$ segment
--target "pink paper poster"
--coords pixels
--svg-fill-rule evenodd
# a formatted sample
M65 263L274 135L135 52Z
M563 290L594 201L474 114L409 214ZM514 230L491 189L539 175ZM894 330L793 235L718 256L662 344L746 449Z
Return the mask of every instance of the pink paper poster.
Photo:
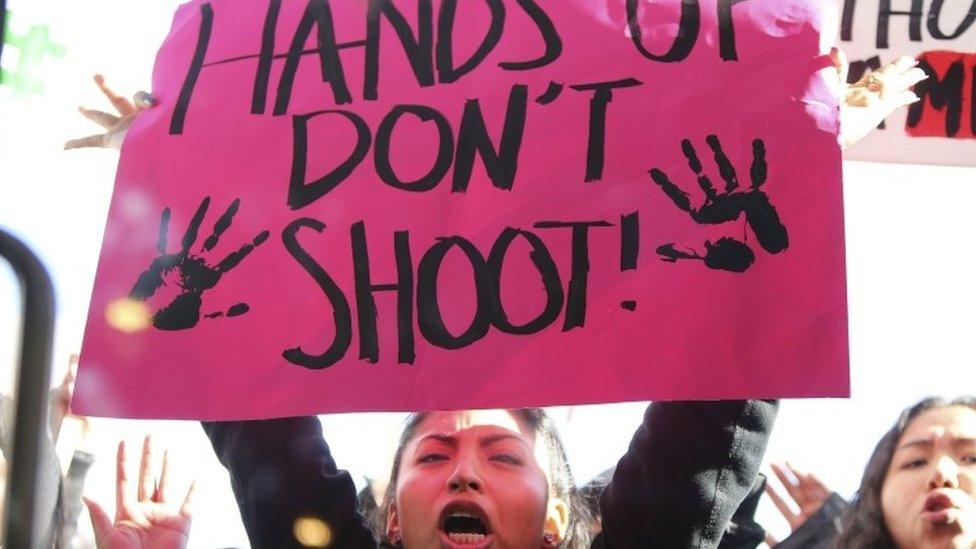
M834 7L829 0L441 0L351 1L209 0L182 5L156 61L152 91L160 103L139 116L124 145L91 304L74 404L78 413L122 417L241 419L332 412L538 406L654 399L843 396L848 392L844 242L836 85L821 43L821 22Z

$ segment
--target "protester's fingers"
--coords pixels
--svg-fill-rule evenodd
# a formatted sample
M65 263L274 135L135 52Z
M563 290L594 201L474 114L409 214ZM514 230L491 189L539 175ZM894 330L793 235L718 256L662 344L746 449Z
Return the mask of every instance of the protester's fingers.
M153 499L158 502L165 503L168 501L169 479L169 463L168 450L165 450L163 454L162 468L159 479L158 485Z
M879 123L890 115L896 110L900 108L915 103L921 99L913 91L904 91L896 95L886 96L882 102L875 106L875 122Z
M80 358L78 354L72 353L69 357L69 366L68 371L66 375L66 380L74 381L77 375L77 371L78 365Z
M790 483L786 476L785 466L778 463L771 463L770 466L774 474L779 480L783 485Z
M765 488L766 494L770 497L774 504L781 514L790 524L792 526L794 520L795 514L789 506L775 490L768 483Z
M911 88L920 82L928 78L927 73L921 69L917 68L913 68L903 73L886 77L884 89L886 94L900 93Z
M902 73L917 65L918 61L914 58L910 56L902 56L894 61L880 68L877 72L884 76L888 76Z
M913 67L900 75L899 76L910 82L911 82L911 86L923 80L927 79L929 75L926 71L921 68L917 67Z
M152 457L152 443L150 435L146 435L144 439L139 474L138 497L137 501L142 502L151 500L154 490L154 481L152 473L151 461Z
M106 134L97 134L67 141L64 146L64 150L68 150L80 148L106 148Z
M810 485L806 482L807 474L789 462L785 462L784 466L793 480L787 488L796 503L802 506L816 498L810 489Z
M825 500L829 497L831 492L823 482L813 473L807 473L804 477L805 484L808 486L808 490L811 494L814 497L821 502Z
M83 502L87 507L91 519L96 541L104 538L113 528L113 523L104 509L94 501L82 496Z
M797 485L799 496L794 498L798 505L809 512L814 506L818 509L830 492L826 490L826 486L812 473L807 473L798 469L791 464L788 465L792 474L797 480Z
M180 510L180 515L186 518L192 518L192 509L193 499L195 495L197 484L195 480L191 483Z
M921 81L926 79L928 76L923 70L916 68L900 74L894 74L877 78L878 85L876 90L882 99L887 99L892 96L897 95L911 88Z
M113 105L120 115L125 116L134 115L137 111L136 107L126 98L117 94L105 84L104 77L100 74L95 74L94 79L96 84Z
M106 129L108 129L119 123L120 117L101 111L80 106L77 108L81 114L86 118Z
M895 109L897 108L910 105L917 102L922 99L915 93L911 91L906 91L899 94L895 97L891 99L892 104L896 105Z
M116 520L123 520L129 518L129 507L126 498L127 496L129 480L127 470L127 454L124 440L119 442L117 453L116 492Z
M775 475L789 495L794 501L799 501L799 495L800 493L796 484L793 471L789 464L780 465L773 463L771 467Z
M775 547L779 543L777 539L774 537L769 532L765 532L765 542L767 546L771 548Z

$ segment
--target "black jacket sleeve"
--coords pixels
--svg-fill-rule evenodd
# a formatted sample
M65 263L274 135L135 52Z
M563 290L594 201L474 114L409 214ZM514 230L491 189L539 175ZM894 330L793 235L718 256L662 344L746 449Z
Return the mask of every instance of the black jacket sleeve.
M649 548L716 548L734 512L753 487L778 408L778 403L761 401L655 403L648 408L627 452L617 465L613 478L601 497L602 531L592 546L599 549Z
M836 493L833 493L817 512L800 525L791 535L777 544L778 549L831 549L835 547L836 541L843 529L843 519L849 507L848 503Z
M294 526L297 519L305 517L321 520L328 527L331 537L331 547L374 549L377 545L363 517L357 511L357 495L353 481L347 472L338 470L323 437L320 422L314 417L253 421L203 423L203 427L213 446L218 458L230 473L232 486L251 545L255 548L304 548L294 536Z

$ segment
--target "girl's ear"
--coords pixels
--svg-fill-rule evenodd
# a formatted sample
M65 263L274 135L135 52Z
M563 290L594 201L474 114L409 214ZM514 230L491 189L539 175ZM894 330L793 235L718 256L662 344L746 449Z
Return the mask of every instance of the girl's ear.
M391 503L388 508L386 526L386 535L389 542L395 546L399 546L402 540L399 525L397 512L395 503Z
M544 529L543 547L548 548L556 548L565 538L569 523L569 508L567 503L560 498L550 497L548 504L547 514Z

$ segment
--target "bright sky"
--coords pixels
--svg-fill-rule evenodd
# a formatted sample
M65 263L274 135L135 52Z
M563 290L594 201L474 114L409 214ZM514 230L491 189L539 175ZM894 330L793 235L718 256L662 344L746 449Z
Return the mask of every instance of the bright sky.
M930 394L956 395L976 387L971 343L976 299L973 246L976 235L976 169L850 162L845 164L845 187L853 399L785 401L767 457L775 461L787 459L817 474L844 496L852 495L872 445L904 406ZM58 307L55 378L62 376L70 353L79 350L118 154L107 150L61 151L65 139L94 133L94 127L75 111L79 104L108 109L89 77L102 71L118 91L148 89L152 61L178 2L105 0L98 2L9 0L11 33L24 35L35 25L47 25L50 40L66 48L63 58L45 57L33 76L46 86L42 94L24 94L0 87L0 225L28 241L51 271L57 289ZM247 546L225 476L196 423L93 420L93 436L88 445L99 457L87 481L87 494L111 507L114 484L114 445L121 436L136 442L143 432L154 432L161 446L170 446L184 480L194 476L202 482L191 547ZM578 479L585 480L616 462L638 422L644 404L555 409ZM386 475L401 415L368 414L326 417L322 422L338 463L360 477ZM16 353L17 308L0 306L0 391L10 392ZM0 304L18 303L14 281L5 266L0 269ZM767 502L760 510L761 521L781 538L787 527ZM3 67L15 70L18 50L5 47ZM78 440L78 430L69 424L64 436L66 445Z

